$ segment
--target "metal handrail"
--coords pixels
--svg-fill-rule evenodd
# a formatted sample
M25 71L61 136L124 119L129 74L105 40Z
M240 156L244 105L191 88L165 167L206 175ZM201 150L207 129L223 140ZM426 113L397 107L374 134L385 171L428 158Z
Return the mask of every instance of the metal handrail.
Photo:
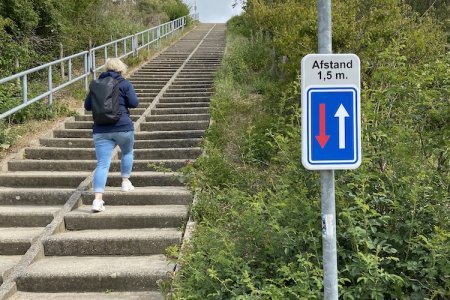
M0 84L6 83L15 80L20 81L21 85L21 90L22 104L19 105L1 114L0 115L0 121L33 103L42 99L48 96L48 104L52 106L53 100L53 94L63 88L80 80L84 79L86 92L88 89L88 77L92 74L96 79L96 73L100 70L105 67L106 61L109 57L108 54L109 47L114 47L112 57L124 58L132 54L137 55L140 50L146 47L149 49L151 44L156 43L158 48L160 45L160 40L165 37L186 26L188 16L184 16L175 20L167 22L140 32L124 37L73 55L59 59L49 63L0 79ZM30 100L28 98L28 75L47 69L48 85L47 91L37 96ZM67 63L68 67L67 76L67 81L54 87L54 82L52 74L52 66ZM82 58L84 62L83 73L75 78L73 78L72 65L74 59ZM103 63L97 66L96 55L96 51L103 51ZM189 15L192 20L198 20L198 13ZM119 55L119 43L122 43L122 54ZM127 50L127 45L130 45L129 50ZM150 40L150 33L152 37Z

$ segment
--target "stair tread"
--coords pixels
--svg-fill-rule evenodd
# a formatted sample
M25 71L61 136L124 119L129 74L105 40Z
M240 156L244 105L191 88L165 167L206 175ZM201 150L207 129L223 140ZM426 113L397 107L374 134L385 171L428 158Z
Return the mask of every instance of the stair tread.
M158 292L101 292L97 293L93 292L87 293L39 293L23 292L19 291L19 292L14 293L10 300L31 300L29 299L38 300L121 300L125 299L132 300L164 300L163 296Z
M30 241L34 238L41 233L44 228L45 227L9 227L1 228L0 226L0 240L1 242L10 241Z
M23 277L42 277L51 279L58 278L78 277L81 278L92 278L118 276L126 276L130 275L135 276L153 274L163 276L172 269L164 255L152 255L150 256L133 256L121 257L113 256L109 257L101 256L73 256L51 257L48 256L43 259L37 261L27 268Z
M148 217L157 216L184 216L187 212L189 208L185 205L148 205L118 206L110 206L105 202L106 210L99 213L93 213L91 210L91 205L82 205L76 209L67 214L66 216L71 217L96 218L109 218L113 216L117 218L137 217L144 216Z
M34 215L32 216L41 215L54 215L57 211L61 209L61 206L50 206L30 205L0 205L0 216L10 215L23 216Z
M82 240L86 242L102 240L119 240L117 239L126 240L149 239L158 239L163 240L173 238L181 238L181 231L174 228L134 228L130 229L101 229L91 230L69 231L64 232L53 235L46 239L47 241L60 240Z
M153 194L158 194L162 193L167 194L179 194L183 195L190 194L190 191L186 187L182 186L154 186L140 187L136 187L135 190L124 193L120 187L111 187L107 186L104 193L112 194L116 194L116 193L124 195L130 195ZM93 193L92 187L89 191L84 193Z
M7 193L16 192L17 194L22 193L43 193L47 194L52 193L60 193L58 192L65 193L75 191L75 189L71 188L45 188L45 190L37 188L23 188L19 187L15 188L7 187L1 187L0 192L0 194Z
M6 272L16 265L20 260L23 257L20 255L0 255L0 283L1 285L1 280Z
M74 175L82 176L80 177L86 176L84 177L89 176L90 172L78 172L75 174L73 172L63 171L53 171L49 170L51 171L12 171L14 172L9 171L5 173L0 174L0 177L5 177L22 176L26 177L39 176L53 177L57 178L62 177L73 177Z

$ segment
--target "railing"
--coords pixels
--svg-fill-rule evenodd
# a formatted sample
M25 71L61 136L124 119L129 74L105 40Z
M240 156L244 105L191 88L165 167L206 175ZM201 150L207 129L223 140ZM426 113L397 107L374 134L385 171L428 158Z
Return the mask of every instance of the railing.
M48 96L48 104L52 106L54 93L69 85L84 79L86 92L88 89L88 77L92 74L96 79L96 73L105 66L108 57L116 57L123 58L132 54L137 55L140 50L147 47L148 50L152 44L156 43L159 48L161 39L185 27L187 22L187 15L180 18L129 36L115 40L103 45L95 47L85 51L30 69L8 77L0 79L0 84L16 81L20 82L22 103L19 105L1 114L0 119L1 120L32 104ZM28 99L29 79L34 73L47 69L47 86L46 91L30 100ZM62 77L61 83L55 83L52 70L58 65L67 65L67 79ZM198 13L189 16L194 20L198 20ZM78 75L74 71L73 64L78 65Z

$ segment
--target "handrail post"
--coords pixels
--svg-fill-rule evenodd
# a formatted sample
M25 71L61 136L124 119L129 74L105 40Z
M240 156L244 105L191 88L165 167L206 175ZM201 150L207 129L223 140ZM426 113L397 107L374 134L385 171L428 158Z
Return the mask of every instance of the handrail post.
M69 59L68 64L68 81L71 81L72 79L72 59Z
M89 88L88 86L89 68L89 62L90 52L88 52L85 54L84 61L85 73L84 71L85 79L85 89L87 92Z
M27 75L25 74L22 78L22 101L24 104L27 103L28 100L27 95Z
M53 91L52 76L52 68L50 65L48 68L48 86L50 94L49 93L48 100L48 104L50 107L53 103L53 94L52 89Z
M61 61L60 66L61 78L64 79L65 77L64 63L65 62ZM63 45L64 44L60 43L60 59L63 59L64 57L64 50Z
M137 54L137 46L136 48L137 37L135 33L132 37L132 48L133 56L136 56Z
M161 25L158 25L157 30L157 48L160 48L161 30Z
M93 79L96 79L96 63L95 50L92 50L91 57L92 66L90 67L92 67Z

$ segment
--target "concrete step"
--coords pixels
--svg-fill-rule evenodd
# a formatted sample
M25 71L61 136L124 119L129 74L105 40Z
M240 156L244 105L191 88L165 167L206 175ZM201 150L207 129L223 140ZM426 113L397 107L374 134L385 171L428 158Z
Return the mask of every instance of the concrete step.
M195 114L208 114L209 112L209 107L184 107L182 108L172 107L170 108L156 108L151 111L151 115L166 115Z
M117 229L95 230L68 231L51 236L44 241L45 256L74 256L97 255L143 255L164 254L166 248L173 245L179 244L181 241L182 232L173 228L142 228L138 229Z
M17 279L17 287L19 291L38 292L82 292L129 291L148 291L157 289L157 281L166 278L168 272L172 271L173 265L167 261L163 255L151 255L153 256L107 257L102 256L90 257L47 257L36 262L31 265L22 276Z
M186 148L199 147L203 139L162 139L160 140L151 140L147 141L143 140L135 140L134 150L143 149L150 149L173 148Z
M44 227L15 227L1 228L0 226L0 255L23 255L30 248L31 244L44 229Z
M157 95L160 92L161 88L158 88L146 86L144 87L135 87L135 90L137 94L146 93L153 93Z
M203 130L207 129L209 125L209 121L207 120L205 121L162 121L148 122L144 122L140 124L140 129L143 131L160 131L164 130L166 131L189 130Z
M39 140L41 145L45 147L66 148L89 148L94 147L93 139L91 138L42 138Z
M85 121L65 122L64 124L64 128L67 129L92 129L93 125L93 121L91 120L87 120L89 121Z
M142 68L136 71L133 75L134 76L142 75L143 74L166 74L166 75L175 73L181 65L179 66L171 66L173 67L164 66L164 67L160 65L158 66L150 66Z
M58 138L92 138L92 129L61 129L59 130L54 130L53 133L53 137Z
M164 86L168 81L168 79L163 79L165 78L160 79L156 78L150 79L142 79L132 78L131 81L133 84L134 85L143 85L154 84L158 84Z
M155 186L184 186L180 178L180 174L175 172L166 172L168 173L160 172L132 172L130 180L136 188L140 187ZM121 177L119 172L110 172L108 176L107 185L110 186L121 186Z
M184 82L186 83L180 82L176 82L172 83L171 88L172 89L180 89L191 88L195 89L199 88L202 89L207 88L211 88L213 82L211 81L207 82L200 83L196 82Z
M10 171L47 171L50 169L53 171L93 171L96 166L96 160L92 159L93 160L17 160L8 162L8 167ZM157 159L153 160L134 160L133 167L133 171L156 171L160 169L164 169L177 170L186 165L186 159ZM112 160L110 168L110 172L120 172L120 160ZM11 194L11 197L16 197L15 194ZM193 162L193 159L189 160Z
M194 80L198 79L205 80L214 80L214 75L210 74L193 74L185 72L179 72L181 73L177 76L177 80L181 79Z
M147 109L144 107L140 107L136 108L131 108L129 109L130 113L130 115L140 115ZM86 115L90 115L91 117L92 113L91 111L84 111L85 116Z
M161 121L205 121L210 119L210 115L206 113L204 114L192 114L162 115L151 115L146 117L146 121L148 122Z
M44 189L34 188L20 188L16 187L12 188L2 187L0 190L0 205L48 205L52 206L61 205L61 206L66 203L71 194L76 190L74 189L60 189L48 188Z
M91 203L88 205L83 205L67 214L65 218L66 230L110 229L150 228L179 228L187 218L188 208L184 205L171 205L123 206L116 206L108 205L105 200L106 210L99 213L93 213L91 210Z
M213 84L214 81L213 78L201 78L188 77L184 78L176 78L173 83L175 86L176 84L187 85L192 83L199 84Z
M152 80L154 81L144 83L140 81L132 84L134 86L136 90L145 89L157 89L161 90L165 85L168 82L164 80L160 81Z
M210 97L171 97L162 97L159 102L162 103L176 103L197 102L210 102Z
M134 74L147 73L160 73L160 72L164 73L169 72L173 73L181 66L180 64L169 66L171 65L167 65L159 64L160 65L155 65L145 66L134 73Z
M10 187L31 188L37 187L44 188L75 188L91 173L87 172L79 172L75 173L71 172L37 171L32 171L30 172L9 172L0 174L0 186Z
M172 148L150 149L140 149L134 150L134 155L136 159L196 159L202 152L201 148L195 147L191 148Z
M139 140L135 141L134 145L134 149L162 148L176 148L197 147L201 143L201 139L175 139L171 140L149 140L151 141ZM40 139L40 143L44 146L52 148L93 148L94 144L92 139L88 139L64 138L57 139L51 138ZM195 115L186 115L186 119L194 120L197 118L201 119L202 115L197 116ZM168 114L167 119L175 117ZM154 119L157 120L157 118L146 118L150 120ZM161 116L161 120L162 122L165 116ZM183 117L178 118L183 120ZM203 115L207 117L210 115Z
M37 148L26 148L25 151L24 156L26 159L45 160L91 160L96 158L95 153L95 148L57 148L39 147Z
M0 255L0 285L3 283L4 279L10 272L15 265L19 262L22 257L21 255L16 255L12 256L6 255Z
M220 65L219 63L215 62L208 62L210 63L202 62L188 62L183 70L187 69L188 70L193 68L196 69L200 70L207 69L215 69L219 67Z
M173 74L171 75L150 74L139 74L135 76L134 75L133 80L136 81L140 82L142 81L146 82L151 81L154 79L159 79L169 81L171 78Z
M209 103L207 102L181 102L177 103L157 103L155 107L158 109L163 108L209 108Z
M102 292L94 293L42 293L22 292L20 291L15 293L9 300L121 300L125 299L130 300L165 300L162 294L158 292L111 292L107 290Z
M139 100L141 98L146 98L150 99L156 97L158 95L159 91L155 92L138 92L136 93Z
M164 93L164 97L207 97L211 97L213 94L213 92L207 91L185 91L187 92L179 91L181 92L173 91L167 91Z
M203 75L210 75L214 76L214 75L217 70L217 68L209 67L211 66L206 66L206 68L198 68L197 66L193 66L189 68L185 67L180 74L187 74L185 73L196 75L198 74Z
M90 115L78 115L76 116L75 117L75 121L91 121L92 123L93 119L92 121L92 116ZM139 115L130 115L130 118L134 121L138 120L139 119Z
M192 87L180 86L176 87L170 86L166 93L186 93L184 94L193 93L197 93L201 92L208 93L213 92L214 89L211 86L207 87Z
M56 214L61 208L63 206L56 206L16 205L9 205L7 206L0 206L0 227L44 227L50 223L53 219Z
M182 61L181 61L177 63L164 62L160 62L154 61L155 62L151 62L146 65L143 66L140 70L144 71L144 70L163 69L169 69L176 70L182 65Z
M205 132L204 130L181 130L179 131L162 131L144 132L142 131L136 134L135 137L136 140L143 139L147 140L154 139L182 139L201 138L204 136Z
M138 205L188 205L192 200L192 195L188 189L183 187L152 186L154 187L141 187L138 189L124 193L119 187L107 187L103 196L104 201L109 205L115 206ZM82 203L89 205L91 204L94 198L94 191L91 189L82 193Z
M62 160L66 161L75 160L95 160L96 157L94 148L48 148L43 147L39 148L32 148L26 149L26 158L38 160ZM158 148L154 149L134 149L134 155L137 160L144 159L171 159L196 158L202 150L199 148ZM200 128L200 126L195 127L193 126L188 126L194 129Z

